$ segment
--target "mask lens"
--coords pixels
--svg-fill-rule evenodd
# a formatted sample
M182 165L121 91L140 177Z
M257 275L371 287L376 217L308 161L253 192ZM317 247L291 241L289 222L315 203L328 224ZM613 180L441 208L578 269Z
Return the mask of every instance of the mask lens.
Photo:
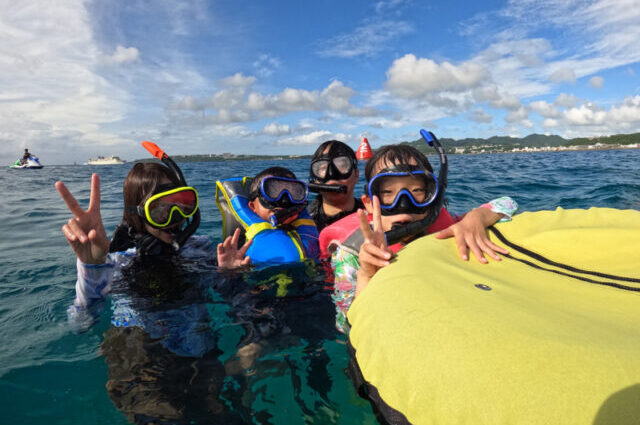
M352 170L352 161L349 157L345 156L340 156L333 159L333 164L336 168L339 173L343 175L350 175Z
M307 193L306 185L303 182L296 180L273 177L271 178L265 178L263 181L263 185L264 195L271 201L276 201L282 198L286 191L289 195L289 196L294 203L301 203L306 199Z
M147 205L147 212L150 218L155 224L165 226L181 220L183 218L187 218L196 212L198 204L197 196L195 190L190 188L185 189L159 197L155 199ZM174 209L178 210L183 214L171 214Z
M383 173L374 178L370 185L371 191L370 195L376 195L380 200L381 206L394 209L403 203L398 202L403 198L407 198L413 206L420 208L425 207L431 203L435 197L437 185L435 178L431 173L420 172Z
M330 161L328 160L317 160L319 161L314 161L311 165L311 170L313 175L318 178L322 179L326 178L329 165Z

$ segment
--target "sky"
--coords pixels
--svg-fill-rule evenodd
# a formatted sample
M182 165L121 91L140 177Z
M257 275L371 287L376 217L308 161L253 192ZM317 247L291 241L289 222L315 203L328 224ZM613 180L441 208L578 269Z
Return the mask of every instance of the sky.
M94 0L0 0L0 157L7 165L19 158L26 146L46 164L85 163L90 157L116 155L130 161L148 156L139 142L151 139L169 154L310 154L324 140L339 139L355 148L364 136L374 147L419 138L419 129L427 128L441 138L489 137L495 135L525 136L532 133L557 134L567 138L640 132L640 0L599 0L427 1L423 0L337 1Z

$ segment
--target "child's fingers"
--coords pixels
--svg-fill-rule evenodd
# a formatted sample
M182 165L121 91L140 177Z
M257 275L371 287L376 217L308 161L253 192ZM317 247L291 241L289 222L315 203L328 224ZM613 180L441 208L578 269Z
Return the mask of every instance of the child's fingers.
M62 231L66 238L70 244L75 243L78 241L77 237L73 231L69 228L68 224L66 224L62 226Z
M61 197L64 201L68 208L74 215L74 216L78 217L84 213L84 211L79 204L75 198L64 184L63 182L59 181L55 183L55 187Z
M456 235L455 239L458 251L461 258L465 261L469 260L468 253L468 246L465 240L462 236Z
M499 255L487 244L486 244L484 240L480 239L478 242L479 247L481 251L487 254L494 259L498 261L502 260L501 259Z
M232 236L231 243L232 246L237 247L238 242L240 234L240 229L238 228L236 228Z
M224 248L222 243L218 243L217 248L217 256L219 257L223 255L224 253Z
M242 261L241 263L244 267L245 266L250 264L250 257L246 256Z
M244 256L250 247L252 243L253 239L246 241L245 243L240 250L239 253L242 256Z
M360 255L359 255L361 263L364 262L374 265L378 267L383 267L389 265L389 260L391 256L388 252L370 243L366 243L362 245Z
M359 208L357 212L360 223L360 228L363 234L365 241L371 240L373 236L371 229L368 222L366 212Z
M495 251L505 255L509 254L509 251L506 249L497 245L488 239L485 239L484 242L486 244L492 249Z
M373 198L373 227L375 232L382 232L381 212L380 203L378 196L374 195Z
M100 211L100 202L101 198L100 189L100 180L98 174L94 173L92 176L91 187L90 200L89 204L88 211L96 211L94 210Z
M467 244L469 247L471 251L480 263L487 263L487 261L482 252L482 251L479 246L476 242L474 238L473 239L472 237L467 240Z
M78 221L77 220L72 218L67 223L72 232L74 233L77 238L81 243L85 243L88 239L86 234L85 232L81 227Z
M454 236L454 233L451 226L435 234L435 238L440 239L446 239Z

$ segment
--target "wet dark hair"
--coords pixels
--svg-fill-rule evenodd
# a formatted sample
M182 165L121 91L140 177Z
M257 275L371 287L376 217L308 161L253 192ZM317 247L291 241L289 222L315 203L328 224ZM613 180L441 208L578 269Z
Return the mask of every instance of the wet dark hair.
M139 206L158 189L160 182L166 178L177 186L181 186L173 172L167 167L159 163L152 162L136 163L126 176L123 187L124 205L123 222L127 223L139 234L145 233L144 226L141 218L135 213L127 211L129 206Z
M339 151L345 154L351 158L356 160L356 155L352 148L343 142L336 140L330 140L322 143L317 149L313 155L312 161L322 156L324 151L329 147L329 151Z
M399 144L395 145L388 145L376 150L372 158L370 158L365 168L365 177L368 182L375 176L374 171L377 167L377 164L382 162L386 165L380 169L393 165L399 168L404 168L415 167L415 164L411 164L412 160L416 162L418 167L425 171L433 172L433 169L426 156L417 149L407 144Z
M249 195L251 201L258 197L258 189L259 185L264 178L268 176L281 177L297 179L295 174L287 168L277 166L268 168L260 172L255 176L251 182L250 186Z

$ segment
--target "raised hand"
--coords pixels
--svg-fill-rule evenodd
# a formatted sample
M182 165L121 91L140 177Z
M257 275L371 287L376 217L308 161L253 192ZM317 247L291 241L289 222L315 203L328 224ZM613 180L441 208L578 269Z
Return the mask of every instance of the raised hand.
M378 197L374 195L372 204L373 208L373 231L370 227L364 210L358 210L357 214L360 220L360 228L364 236L364 241L359 252L359 261L360 267L357 273L357 282L355 294L357 296L367 285L370 279L379 269L388 265L393 253L388 249L386 238L382 227L380 207L380 203Z
M487 261L483 253L487 254L494 259L500 261L501 257L496 253L508 254L509 252L490 241L487 235L486 228L498 222L503 215L494 212L487 208L481 207L468 212L461 221L439 232L434 236L438 239L443 239L455 237L460 257L466 261L469 259L468 250L471 250L480 263L486 264Z
M71 212L74 216L62 227L62 231L73 251L81 262L92 264L101 264L105 262L109 246L109 242L103 226L100 210L100 185L99 176L93 173L91 183L91 190L89 206L86 211L82 209L78 202L66 187L63 182L59 181L55 183L55 187Z
M249 265L250 261L250 257L246 256L246 253L252 243L252 239L248 241L238 250L238 243L241 231L238 227L232 236L228 236L223 243L219 243L217 246L217 256L219 269L228 270L237 268Z

